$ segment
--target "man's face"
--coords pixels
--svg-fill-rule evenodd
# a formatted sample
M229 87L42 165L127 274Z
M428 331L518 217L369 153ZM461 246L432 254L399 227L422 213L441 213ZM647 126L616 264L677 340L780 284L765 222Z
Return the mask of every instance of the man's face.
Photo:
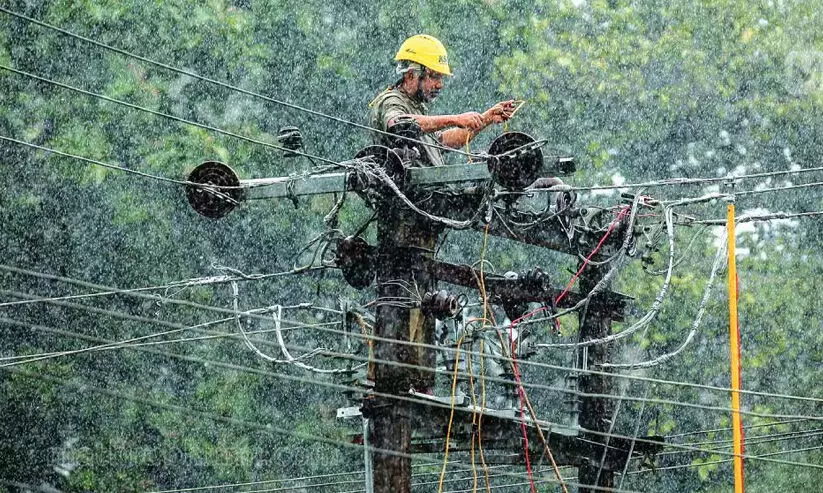
M419 81L419 86L421 95L425 102L432 102L439 94L443 87L443 74L432 71L428 69L424 69Z

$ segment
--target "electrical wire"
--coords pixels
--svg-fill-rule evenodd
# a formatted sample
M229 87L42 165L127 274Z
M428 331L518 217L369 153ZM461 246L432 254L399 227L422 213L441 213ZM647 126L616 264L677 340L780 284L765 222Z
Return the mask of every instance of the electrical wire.
M702 462L698 464L687 464L668 466L656 467L652 469L648 469L633 471L629 471L627 474L631 475L652 472L666 471L705 466L709 465L733 462L734 458L724 459ZM768 457L773 457L779 455L823 450L823 446L816 446L797 449L793 449L761 454L754 456L747 456L746 459L764 459Z
M620 476L620 480L617 487L621 489L629 467L636 443L636 439L639 435L639 432L644 412L645 412L646 403L645 401L641 403L641 407L635 422L635 426L632 434L632 438L621 475ZM644 398L648 397L649 388L650 384L646 383L644 386ZM630 381L627 385L631 385Z
M823 211L810 211L812 212L789 213L776 213L756 215L743 215L736 218L735 223L759 222L763 222L775 220L811 217L815 217L823 215ZM728 221L725 219L712 219L708 220L694 220L688 222L691 224L718 225L725 225Z
M276 483L299 482L336 477L356 475L362 475L367 471L362 470L358 471L343 472L265 480L236 483L228 483L184 488L160 490L152 490L145 493L188 493L197 491L260 486ZM303 488L359 483L363 479L355 481L343 481L291 486L286 488ZM439 474L439 472L419 472L410 474L412 478ZM429 467L440 464L422 462L424 463L413 463L411 467ZM284 491L279 488L250 491L243 491L246 493ZM411 483L414 486L437 484L437 481ZM493 477L518 477L510 473L493 474ZM461 465L459 461L450 461L451 466L460 469ZM452 482L464 480L469 478L452 478L445 481ZM511 466L492 466L493 470Z
M823 187L823 181L803 184L750 190L725 193L712 193L688 199L676 199L680 204L707 202L720 199L732 202L738 197L743 197L769 193L787 191L801 189ZM818 215L818 211L811 214L811 216ZM779 214L772 219L780 218L781 214ZM706 224L705 220L696 224ZM687 220L686 224L692 223L692 220ZM713 224L716 220L712 220Z
M266 480L226 484L222 484L184 488L160 490L152 490L145 493L186 493L207 490L216 490L230 488L236 488L248 486L256 486L274 483L307 481L317 479L323 479L335 477L364 474L365 471L355 471L353 472L342 472L316 475L299 477Z
M460 350L463 340L463 334L457 340L456 346L458 350L455 355L454 368L451 387L451 396L450 413L445 440L445 446L443 463L439 479L438 488L438 493L442 493L444 478L446 473L452 425L454 416L456 395L457 379L459 367Z
M197 188L210 194L218 196L222 199L233 204L239 204L237 200L222 192L222 190L245 189L254 186L265 187L266 183L255 185L214 185L174 179L147 173L128 168L124 166L117 165L39 145L9 137L0 135L0 140L14 143L61 156L74 159L91 164L158 181L171 184ZM347 162L338 162L303 153L301 154L311 159L316 159L330 163L336 166L346 166ZM314 174L314 172L310 171L302 175L309 175ZM290 180L296 179L299 175L294 175ZM299 153L299 152L290 150L290 152Z
M475 452L477 436L476 432L475 432L477 424L477 397L475 388L474 373L474 369L472 363L471 353L469 352L466 359L467 363L467 371L469 375L469 388L471 393L472 413L472 425L470 449L470 455L473 477L473 493L477 493L478 483L478 475L476 465L476 456Z
M119 289L61 276L57 276L0 264L0 270L46 279L58 281L94 289L98 289L142 298L154 301L161 301L165 303L182 305L220 313L237 314L232 310L181 300L176 300L138 293L130 293L126 290ZM678 382L634 375L605 372L589 369L589 374L645 381L668 385L677 385L726 393L730 390L726 388L686 382ZM763 392L740 390L744 394L800 400L807 400L813 402L823 402L823 399L807 397L793 396ZM576 369L533 361L524 361L523 364L528 364L543 368L561 371L572 371ZM407 341L396 341L387 338L386 342L423 347L446 351L453 351L453 349ZM317 330L344 335L344 331L327 328L321 328ZM269 321L269 319L261 315L250 313L243 316ZM505 361L505 356L492 355L492 357ZM46 301L46 298L36 298L31 301ZM370 336L378 340L383 340L378 336ZM475 352L474 356L481 356Z
M735 192L732 194L736 197L742 197L762 194L767 193L801 189L823 187L823 182L812 182L814 183L809 183L793 185L789 185L781 187L775 187L742 191Z
M523 479L522 476L516 473L506 472L496 473L490 476L493 478L499 478L516 479L518 480ZM438 481L427 481L423 482L412 483L411 487L434 485L438 483ZM472 479L471 477L467 477L463 478L456 478L446 479L445 482L450 482L452 483L460 481L468 481ZM490 487L489 492L492 488L497 489L506 487L510 485L495 485ZM364 490L360 489L361 490L355 490L344 492L345 493L364 493ZM492 466L492 468L510 467L512 466ZM546 469L539 471L541 473L549 471L551 469ZM445 493L450 493L455 490L449 490ZM439 474L437 473L426 473L429 474ZM520 483L511 483L515 485ZM454 462L450 462L450 464L454 464ZM467 492L472 490L465 490Z
M292 109L364 130L374 133L389 136L396 139L401 139L414 144L436 148L446 152L451 152L464 155L468 157L480 158L485 156L468 153L456 149L383 131L335 116L330 115L298 105L235 86L225 82L203 76L191 71L182 69L142 56L133 53L72 32L59 27L0 6L0 11L17 18L112 52L150 64L178 74L183 75L249 96Z
M367 365L369 363L362 363L354 368L323 369L305 363L301 360L310 358L316 355L325 352L329 351L324 348L316 348L296 358L291 355L284 341L281 330L282 310L282 306L276 305L271 312L273 319L277 341L281 352L286 359L282 360L272 357L262 351L251 341L243 327L240 318L238 305L239 301L239 291L237 282L232 282L232 299L234 311L238 314L235 317L235 324L242 335L245 345L260 357L269 362L279 364L290 364L309 371L320 374L341 374L345 373L349 374Z
M315 380L245 367L238 365L154 350L142 348L135 349L149 353L177 358L183 360L200 363L207 363L212 366L236 370L298 382L303 382L340 390L362 392L359 388L345 385ZM400 401L413 402L446 409L453 409L453 406L430 401L422 401L409 396L387 394L372 392L372 395L393 399ZM682 444L673 444L664 444L670 448L705 453L713 453L721 455L735 455L719 450L708 450ZM762 459L744 454L744 459L752 459L788 465L823 469L822 465L800 463L792 461L784 461L773 459ZM589 430L589 434L625 439L632 439L623 435ZM15 372L38 378L42 376L14 368L2 368L6 371ZM103 339L75 333L73 336L90 340L109 342ZM648 443L659 447L660 442L636 437L636 442ZM51 331L58 333L68 331L46 328ZM388 451L388 453L400 456L407 456L397 452ZM27 324L37 328L44 327ZM647 399L648 403L656 400ZM84 389L84 384L78 384ZM68 382L63 379L59 382ZM555 425L553 422L548 425Z
M13 362L5 366L16 366L60 357L80 354L89 352L114 350L138 347L220 339L230 338L237 339L236 333L219 333L212 335L171 339L167 339L159 341L135 342L142 340L149 339L171 334L190 329L195 330L203 327L235 321L234 316L191 326L181 330L177 329L154 333L129 339L73 350L38 353L0 357L0 362L8 361ZM340 322L327 322L315 324L307 324L303 327L297 326L286 328L281 328L281 331L292 330L311 327L315 325L338 325ZM276 329L260 329L246 332L255 335L273 332ZM0 321L8 319L0 317Z
M109 97L103 94L93 92L15 68L0 63L0 68L7 71L51 85L108 102L124 106L131 109L147 113L181 123L249 142L258 145L285 152L300 155L312 159L333 164L337 162L325 158L275 144L252 138L213 126L197 122L124 101Z
M25 146L44 151L48 153L70 158L106 168L115 170L158 181L176 185L195 186L205 189L213 189L214 187L187 181L168 178L147 173L127 168L123 166L106 163L101 161L69 153L16 139L6 136L0 135L0 140Z
M649 188L700 184L723 183L728 183L759 178L766 178L778 176L793 175L797 175L816 172L823 171L823 166L818 167L794 169L722 177L678 178L651 181L645 182L615 185L572 186L566 185L558 186L542 189L538 188L530 189L524 193L539 192L578 191L611 190L617 189L644 188ZM522 194L525 192L513 192L513 194Z
M481 404L480 411L477 418L477 440L484 476L487 493L490 493L490 487L489 474L482 443L482 429L483 411L486 406L485 363L485 339L481 338L479 350L480 370L481 400ZM485 330L490 317L494 318L493 312L489 309L488 298L485 283L485 274L486 256L488 241L489 223L486 223L484 230L483 240L480 254L478 286L482 301L483 311L481 326L481 330ZM469 350L468 357L472 358L472 352Z
M601 491L613 493L642 493L635 490L622 490L613 488L601 487L573 482L567 479L569 485L577 487L579 489L583 488L594 491ZM492 489L507 488L531 485L527 482L522 482L520 483L514 483L491 486ZM557 480L553 478L548 478L537 480L533 483L545 484L546 483L557 483ZM472 491L464 489L462 490L449 490L443 493L468 493Z
M160 303L198 309L215 313L226 314L234 316L238 315L259 320L270 321L269 317L259 314L260 309L241 312L230 309L184 300L142 293L135 289L120 289L61 276L33 271L26 269L0 264L0 271L5 271L36 278L62 282L87 288L103 290L107 294L120 294ZM70 303L63 303L59 302L66 297L51 298L32 295L15 291L9 291L5 294L26 298L29 303L39 302L82 309L92 309L92 307ZM243 277L221 277L220 283L245 280ZM116 312L98 309L98 313L116 316ZM137 321L153 323L154 319L138 318ZM22 304L17 302L10 302L0 305L0 307ZM297 307L309 308L312 306L302 304ZM343 334L343 330L333 332ZM288 323L294 323L287 320L282 321ZM296 273L298 271L292 271L288 274ZM322 310L330 310L323 306ZM275 276L279 274L270 275Z
M162 332L161 334L166 335L187 330L191 330L211 335L215 335L239 337L240 336L208 330L197 326L193 326L170 322L156 318L151 318L120 312L93 307L69 302L55 301L50 301L47 303L67 308L79 310L120 319L147 323L168 328L173 330ZM7 295L26 298L37 297L28 294L15 291L0 289L0 295ZM234 316L261 316L258 314L268 312L270 308L250 310L247 314L240 312ZM270 341L254 339L254 341L260 344L271 345L277 344ZM298 324L302 328L310 328L313 324ZM337 325L337 323L330 323L329 325ZM129 339L123 342L128 343ZM294 322L289 321L289 323L294 324ZM319 328L319 325L313 328ZM265 320L270 321L267 317Z
M335 439L277 427L270 424L263 424L226 416L218 415L194 409L180 405L160 402L135 395L109 389L98 387L77 379L69 380L53 376L30 372L14 368L6 368L2 370L27 377L34 378L76 389L81 392L94 392L114 398L126 400L140 404L195 417L202 418L251 429L272 435L283 435L300 440L316 442L344 448L362 450L365 446ZM373 447L367 447L373 451L388 455L411 458L410 454Z
M712 429L698 430L676 434L668 435L664 437L668 439L673 438L677 438L685 436L690 436L698 434L704 434L722 432L728 432L734 429L730 427L726 427L722 428L716 428ZM789 424L801 423L807 421L802 419L797 419L795 420L788 420L744 426L745 430L761 428L764 427L781 426Z
M264 274L256 274L241 276L212 276L176 281L163 285L159 285L125 289L118 289L93 293L87 293L54 297L45 297L41 299L21 300L0 303L0 308L12 306L27 305L51 301L77 300L149 291L168 290L174 288L180 288L175 295L184 289L197 286L214 285L247 280L260 280L317 271L325 269L327 267L318 266L274 273ZM13 267L0 264L0 270L19 273L25 273ZM169 300L170 296L151 295L155 300Z
M602 368L618 368L634 370L653 367L670 360L680 354L691 342L694 338L700 326L708 304L710 300L712 288L718 273L725 263L725 257L727 249L727 242L723 240L717 250L708 281L707 281L702 298L699 304L695 319L692 324L691 329L683 343L674 350L647 361L628 363L604 363L598 366Z
M512 360L511 364L516 381L519 398L521 421L521 427L524 437L524 453L526 460L527 469L529 472L529 479L532 479L529 461L528 448L528 437L526 430L525 417L523 408L524 402L528 409L539 437L541 440L547 455L550 460L556 478L563 489L564 493L568 493L566 485L561 477L558 467L548 443L544 435L537 416L525 391L519 372L516 360L514 342L510 334ZM498 332L501 342L501 347L505 346L502 338L502 334ZM513 331L516 320L511 323L511 329Z
M131 320L141 321L175 329L185 329L187 326L144 317L118 313L82 305L75 305L64 302L50 302L53 304ZM634 401L644 401L640 398L631 396L620 397L606 394L592 394L578 392L563 388L534 383L523 383L524 388L534 388L589 397L598 397ZM654 399L645 401L661 404L716 411L728 412L730 408L715 406L710 406L670 400ZM823 421L823 417L760 413L752 411L741 411L741 414L759 417L785 419L805 418ZM789 396L753 391L740 391L749 394L800 400L814 402L823 402L823 399L809 397ZM381 360L380 363L389 364L436 373L445 373L441 370L416 365ZM329 352L327 356L339 358L347 358L367 362L366 358L339 352ZM360 334L350 334L344 331L321 326L313 326L312 330L325 331L356 337ZM678 384L678 382L673 382L636 376L636 380ZM493 377L485 377L492 381L506 385L512 385L511 381ZM536 366L552 367L565 371L570 371L575 369L554 365L540 364ZM24 293L4 290L0 290L0 294L7 294L29 297ZM366 339L394 341L369 334ZM512 359L504 356L500 357L495 355L497 359L510 363ZM583 373L613 375L608 373L587 370ZM420 345L434 349L452 349L431 345ZM210 331L205 332L214 335L226 335L226 333ZM312 349L296 346L289 347L309 351ZM680 382L681 385L692 387L696 385ZM261 317L257 314L243 315L250 317ZM275 344L268 341L260 340L266 344ZM722 391L722 388L715 387L714 390ZM271 320L266 317L262 317L266 322ZM698 386L702 388L711 386ZM235 313L232 309L229 313ZM399 343L405 341L395 341ZM465 377L464 373L460 374Z
M488 493L490 489L489 474L489 468L486 462L482 444L482 425L483 411L486 407L486 396L484 355L484 345L485 341L481 338L480 345L480 371L481 393L481 404L477 422L477 437L479 450L480 452L481 464L483 468L486 487Z
M585 374L597 375L639 381L645 381L659 384L686 387L717 392L727 394L731 389L722 387L686 382L675 381L588 369L580 371ZM313 330L340 335L347 335L365 340L373 340L449 352L455 352L454 348L387 338L374 335L365 336L323 326L316 326ZM5 270L35 277L65 282L95 289L101 289L116 292L115 288L50 274L41 273L0 264L0 270ZM237 315L234 310L180 300L160 298L142 293L122 293L146 299L196 308L219 313ZM823 403L821 398L745 390L740 390L741 394L818 403ZM575 368L533 361L521 361L523 365L531 365L535 367L567 372L580 370ZM184 328L184 326L147 318L130 316L124 318L175 328ZM93 308L82 305L68 307L109 315L116 316L114 312ZM270 322L271 318L255 313L240 313L245 317ZM686 406L692 404L661 400L656 403ZM510 364L511 358L500 355L489 356ZM538 388L562 392L567 390L534 384ZM24 293L14 292L5 292L18 296L33 297ZM428 368L411 365L410 367L432 371ZM480 356L478 352L473 352L473 356ZM387 362L387 364L404 364L393 362ZM725 408L715 408L719 410L729 410ZM533 384L524 384L527 388ZM267 341L263 343L274 344ZM59 302L53 302L61 306ZM772 417L767 415L762 417Z
M641 339L645 338L650 324L653 319L659 310L668 288L671 278L671 273L673 268L675 255L675 249L673 219L673 210L674 206L666 206L663 213L669 245L668 266L663 286L655 301L644 319L649 321L644 324ZM616 424L618 415L622 405L623 400L618 400L614 408L611 419L609 420L608 435L605 440L594 483L599 484L610 442L612 433ZM640 422L638 418L631 443L629 452L624 466L624 470L628 467L635 444ZM624 396L632 382L628 382L621 392L621 396ZM648 383L644 390L644 399L648 399ZM642 401L642 408L645 409L646 400ZM635 206L640 193L635 196Z
M757 435L750 437L746 436L746 446L790 440L812 438L823 435L823 429L815 429L811 430L803 430L790 432L761 435ZM721 448L728 448L733 446L733 440L712 440L714 441L692 442L685 443L691 446L699 446L712 445ZM669 452L662 452L656 455L661 456L677 455L690 452L682 451L671 451Z
M668 405L679 405L699 409L726 412L727 408L684 403L680 403L676 401L656 399L646 399L628 396L617 396L605 394L592 394L551 387L539 384L529 384L523 383L524 387L570 393L577 396L594 397L645 402ZM761 417L771 418L780 417L787 417L819 421L823 419L819 416L802 416L770 414L745 411L741 413ZM350 358L358 361L367 362L367 358L338 353L332 355L339 358ZM442 370L435 370L415 365L401 364L400 366L407 366L413 369L421 369L441 374L446 372ZM512 385L509 380L491 377L487 378L497 383ZM255 373L259 372L258 370L234 366L232 369L246 370ZM103 341L113 346L118 343L101 339L87 339L98 342ZM343 386L340 390L359 391L363 389ZM9 319L0 319L6 323L21 325ZM392 362L381 360L372 360L378 363L390 364ZM296 349L307 350L311 349L298 346L290 346ZM138 349L138 347L124 346L123 349ZM271 376L281 377L281 374L267 373ZM31 324L24 325L37 328L43 327ZM232 334L222 334L227 337ZM445 404L440 407L448 408Z

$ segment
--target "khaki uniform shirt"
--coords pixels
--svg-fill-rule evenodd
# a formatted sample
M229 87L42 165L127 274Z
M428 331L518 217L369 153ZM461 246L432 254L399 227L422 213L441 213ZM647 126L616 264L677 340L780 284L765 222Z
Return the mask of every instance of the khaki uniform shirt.
M382 246L396 255L407 249L429 251L422 255L430 260L433 255L438 235L442 228L405 208L399 206L386 208L381 211L382 218L378 222L378 238ZM426 115L428 111L423 103L397 89L390 89L378 95L370 105L369 124L371 128L387 132L387 124L391 119L404 114L415 115ZM424 316L419 308L408 310L409 341L422 344L434 344L435 318ZM421 346L412 349L407 363L433 369L436 365L436 353L429 348ZM426 166L441 166L445 164L440 148L409 143L420 150L421 159L417 160L417 165ZM419 391L434 387L434 372L422 370L410 372L411 385ZM387 283L377 289L381 296L403 296L401 291ZM419 140L440 146L441 132L423 133ZM417 286L425 292L434 289L434 281L425 275L418 281L424 281ZM387 135L373 133L375 144L389 146ZM419 191L407 190L408 197L417 202ZM378 282L382 279L378 273ZM369 368L373 372L373 363Z
M387 124L391 119L404 114L419 115L426 115L428 110L425 104L410 96L401 90L396 88L387 90L377 96L370 105L369 125L373 128L383 131L387 131ZM445 165L441 149L431 146L418 146L424 148L420 150L423 158L423 166L440 166ZM422 134L420 141L440 146L441 131ZM374 140L376 144L387 145L386 136L381 134L375 134Z

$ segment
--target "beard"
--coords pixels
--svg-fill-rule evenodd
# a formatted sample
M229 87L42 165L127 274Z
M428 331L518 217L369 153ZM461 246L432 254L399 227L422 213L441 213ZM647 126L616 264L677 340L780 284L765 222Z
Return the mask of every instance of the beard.
M435 90L431 91L427 91L425 92L421 91L421 98L424 102L429 103L433 102L440 94L442 90Z

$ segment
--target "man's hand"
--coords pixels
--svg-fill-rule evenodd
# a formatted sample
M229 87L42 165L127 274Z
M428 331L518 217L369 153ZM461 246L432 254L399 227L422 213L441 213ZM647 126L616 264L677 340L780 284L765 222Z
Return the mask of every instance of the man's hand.
M487 126L486 120L483 115L477 112L467 112L454 116L454 126L467 129L476 132L478 132Z
M509 120L512 116L515 110L515 100L509 100L498 103L487 110L483 113L483 117L487 124L496 123L501 123Z

